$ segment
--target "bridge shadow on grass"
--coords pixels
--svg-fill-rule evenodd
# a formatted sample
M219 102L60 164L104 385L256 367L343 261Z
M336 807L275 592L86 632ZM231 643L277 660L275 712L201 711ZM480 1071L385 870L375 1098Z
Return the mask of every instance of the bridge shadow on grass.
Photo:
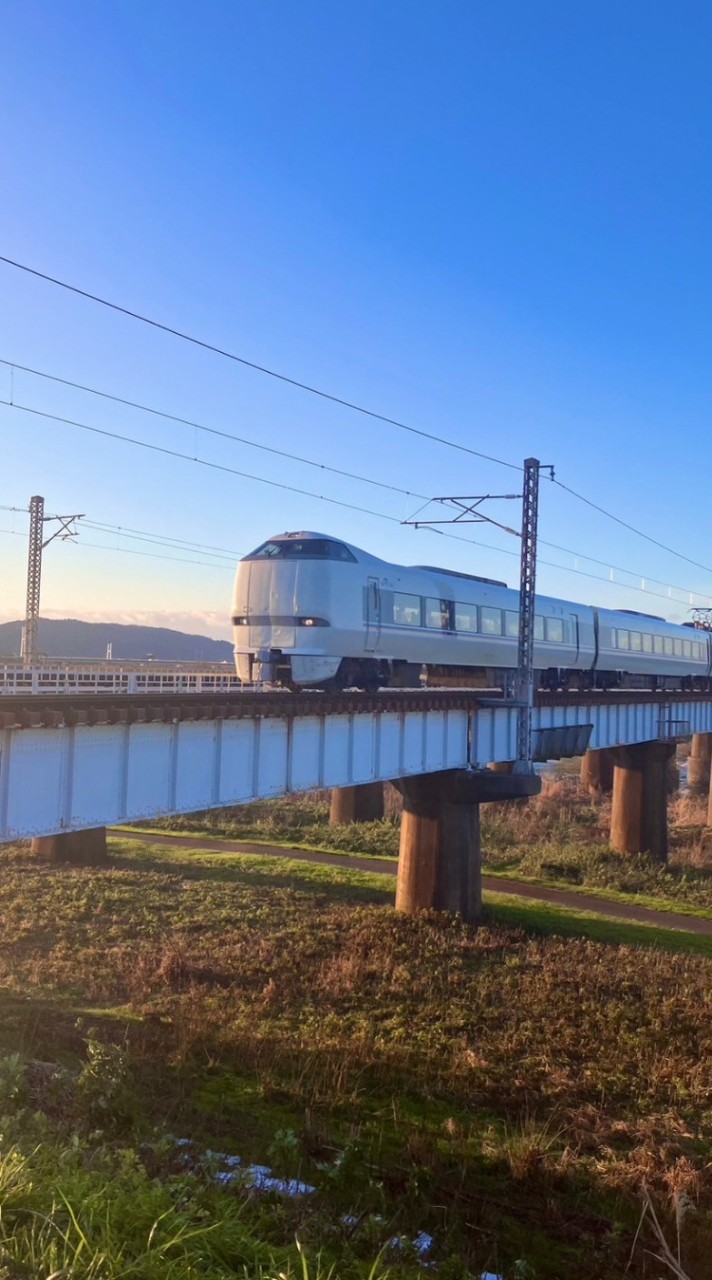
M227 853L202 853L135 842L111 840L111 856L105 866L116 871L178 876L185 880L233 885L243 884L246 888L288 889L315 897L325 897L332 901L366 905L392 905L395 893L395 878L384 874L356 871L344 867L310 863L270 855Z
M528 933L569 938L583 938L604 944L655 948L662 951L692 954L712 960L712 936L699 935L680 930L610 918L603 915L574 909L553 906L545 902L530 899L517 901L511 896L496 894L486 894L483 923L493 927L520 928Z

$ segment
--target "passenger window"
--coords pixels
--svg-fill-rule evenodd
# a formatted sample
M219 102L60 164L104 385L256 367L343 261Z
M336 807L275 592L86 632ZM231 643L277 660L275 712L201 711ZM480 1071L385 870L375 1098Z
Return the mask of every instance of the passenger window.
M421 626L421 600L419 596L395 592L393 598L393 621L398 624L409 626Z
M482 606L480 610L481 620L481 630L483 634L494 635L502 635L502 611L488 606Z
M681 657L682 655L682 648L683 644L682 639L674 638L674 656Z
M666 656L673 656L673 639L668 636L664 636L664 651Z
M628 650L630 646L630 638L628 630L617 629L617 647L622 650Z
M641 634L634 631L630 632L630 646L631 650L639 652L641 651Z
M563 623L562 619L556 618L547 618L545 621L545 628L546 638L549 642L556 643L563 643L564 639Z
M659 635L655 635L653 638L653 651L657 654L663 654L664 650L664 644L663 637Z
M444 629L446 630L450 628L450 602L434 598L426 598L425 604L426 608L426 626L432 628Z
M682 640L683 656L688 659L692 657L692 642L688 640Z
M652 652L652 636L647 634L643 634L642 639L642 646L643 652L650 653Z
M505 613L505 634L509 637L518 638L519 630L519 613L507 610Z
M534 623L534 640L541 641L544 639L544 621L543 617L536 615Z
M477 632L478 628L477 617L477 610L476 606L455 603L455 627L457 631L472 632Z
M610 644L612 648L617 647L617 634L615 628L611 628L611 634Z

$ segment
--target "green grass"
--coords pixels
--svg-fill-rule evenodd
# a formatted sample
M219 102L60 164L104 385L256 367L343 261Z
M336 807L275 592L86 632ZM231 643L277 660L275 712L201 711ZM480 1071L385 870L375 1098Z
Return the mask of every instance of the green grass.
M577 788L574 779L547 785L541 796L525 804L494 804L482 806L483 867L486 873L600 895L614 901L635 901L654 910L677 911L712 918L712 854L707 858L701 851L701 815L685 801L672 802L671 853L669 864L661 866L645 856L632 857L611 852L608 842L609 807L593 804ZM329 827L326 799L307 795L164 819L141 829L223 839L233 839L287 848L394 858L398 855L399 825L393 816L378 822Z
M648 1220L634 1243L645 1188L672 1243L676 1209L683 1215L683 1263L692 1280L706 1280L712 1233L710 959L695 939L496 896L479 931L442 915L402 916L392 911L393 877L284 860L148 846L123 838L111 841L111 862L103 869L40 865L22 848L0 854L0 1155L18 1185L0 1193L0 1264L10 1280L64 1270L71 1278L170 1277L301 1274L295 1236L303 1244L310 1276L365 1277L392 1236L431 1232L440 1276L460 1280L494 1269L513 1280L518 1259L537 1280L622 1276L651 1277L646 1249L657 1245ZM215 1187L208 1161L179 1165L168 1133L194 1138L198 1154L210 1147L269 1165L281 1176L302 1178L319 1188L314 1200L289 1202ZM381 1257L394 1276L423 1275L414 1253Z

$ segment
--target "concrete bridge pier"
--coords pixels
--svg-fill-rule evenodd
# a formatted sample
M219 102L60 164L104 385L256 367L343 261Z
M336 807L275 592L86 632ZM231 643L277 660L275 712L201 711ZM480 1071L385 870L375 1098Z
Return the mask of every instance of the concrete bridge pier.
M539 777L500 774L487 769L480 771L455 770L393 780L403 797L396 903L396 909L411 914L430 909L460 914L465 921L474 924L480 920L482 908L480 830L479 804L483 802L520 798L538 793L541 786Z
M692 735L691 747L688 759L688 768L687 777L689 790L694 793L700 795L706 794L710 787L710 773L712 766L712 733L698 733Z
M669 763L675 751L675 743L651 741L613 749L615 763L611 823L611 847L619 852L635 854L646 852L659 861L666 862L668 853L667 795L667 776Z
M375 782L340 788L333 788L331 792L330 817L330 826L348 823L375 821L384 817L383 783Z
M98 827L71 832L65 832L43 837L32 838L32 852L39 857L55 863L67 863L87 866L100 865L107 861L106 827Z
M613 751L609 749L591 750L585 752L581 762L580 778L581 786L586 789L593 798L599 797L604 794L609 794L613 791L614 763Z

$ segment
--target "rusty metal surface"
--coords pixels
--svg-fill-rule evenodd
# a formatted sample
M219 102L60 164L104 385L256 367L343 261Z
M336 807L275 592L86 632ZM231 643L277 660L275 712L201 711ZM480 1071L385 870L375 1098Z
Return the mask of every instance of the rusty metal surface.
M319 691L295 693L282 690L232 693L156 693L122 694L110 693L31 695L0 695L0 728L55 728L60 726L176 722L184 720L279 718L383 712L466 710L511 705L491 690L486 693L469 689L435 689L391 690L386 689L371 693L356 691L329 693ZM536 708L597 707L622 707L634 704L663 706L683 700L687 703L712 702L712 693L653 692L640 690L617 690L604 692L538 693L535 703Z

